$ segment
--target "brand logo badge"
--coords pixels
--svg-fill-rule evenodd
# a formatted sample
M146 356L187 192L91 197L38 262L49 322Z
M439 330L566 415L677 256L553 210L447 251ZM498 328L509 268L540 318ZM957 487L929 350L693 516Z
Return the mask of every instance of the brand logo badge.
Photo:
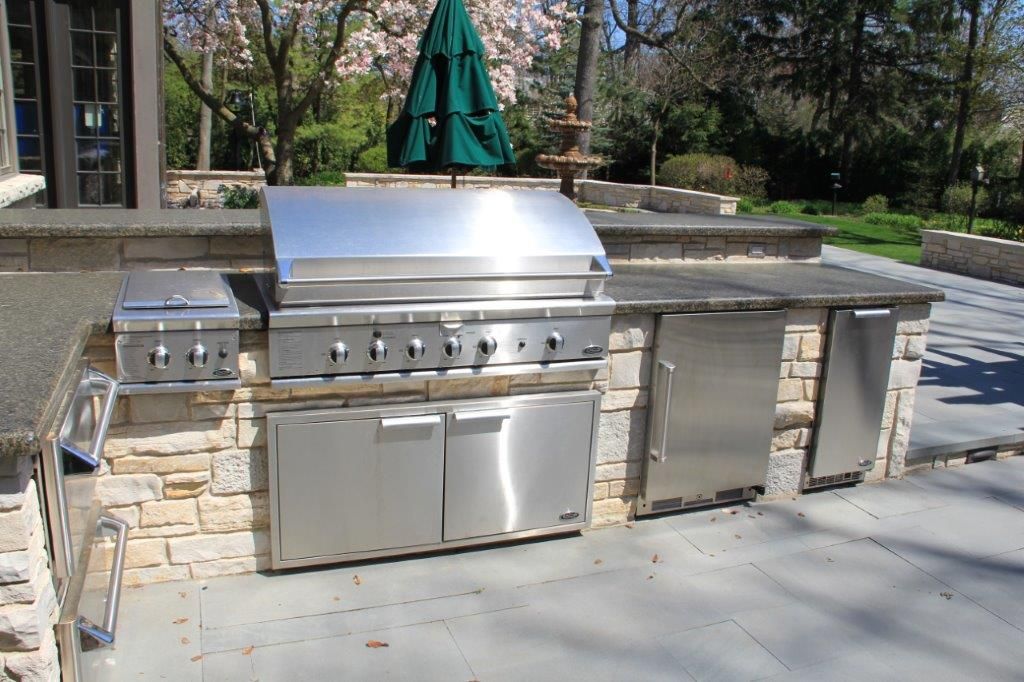
M215 376L220 377L232 376L235 373L229 368L218 368L213 370L212 374Z
M588 345L581 351L585 355L597 355L603 352L604 348L600 346L596 345Z
M579 517L579 513L574 511L567 511L563 513L558 517L562 520L571 520Z

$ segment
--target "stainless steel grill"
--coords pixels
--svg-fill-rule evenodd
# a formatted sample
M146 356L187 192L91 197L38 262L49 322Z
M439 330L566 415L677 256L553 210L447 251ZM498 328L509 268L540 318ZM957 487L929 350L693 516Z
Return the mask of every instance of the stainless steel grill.
M443 378L601 367L605 362L613 301L601 292L611 272L601 243L586 217L568 200L554 192L482 190L453 191L353 188L267 188L261 193L261 208L272 235L276 274L263 288L270 313L270 376L276 384L296 385L327 381L376 382L414 378Z

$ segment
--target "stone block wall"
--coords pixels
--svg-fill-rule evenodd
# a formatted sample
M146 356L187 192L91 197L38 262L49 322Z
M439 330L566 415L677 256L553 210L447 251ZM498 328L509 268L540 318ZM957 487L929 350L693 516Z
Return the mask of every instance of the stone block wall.
M0 466L0 582L0 680L40 680L56 681L59 677L56 642L53 628L58 616L58 605L51 579L45 543L45 533L41 512L41 498L33 472L32 458L7 459Z
M267 236L197 236L96 238L86 237L41 237L28 239L0 238L0 272L122 271L172 269L180 268L253 271L273 268L271 238Z
M922 241L921 266L1019 285L1024 284L1024 243L970 234L931 230L921 230Z
M241 367L244 387L236 391L122 397L108 434L104 473L98 486L105 504L131 525L125 575L125 585L247 572L269 568L269 518L266 417L269 412L509 395L594 388L602 392L592 523L596 527L625 523L635 515L645 443L655 315L613 316L608 370L461 380L401 382L372 387L269 388L265 334L243 331ZM825 309L798 309L788 312L766 496L774 497L800 493L812 436L828 313ZM902 307L886 409L872 478L902 475L913 408L914 387L921 369L929 305ZM93 337L86 353L101 371L113 371L112 336Z
M812 262L821 261L821 237L705 236L658 237L653 236L629 237L608 236L602 240L611 263L634 262L648 263L657 261L696 262L718 261L763 262L799 261Z
M220 191L222 187L244 187L256 189L266 184L264 171L232 171L214 170L208 171L186 170L167 170L166 175L166 208L189 208L189 197L194 194L198 195L199 205L195 208L223 208L223 197Z

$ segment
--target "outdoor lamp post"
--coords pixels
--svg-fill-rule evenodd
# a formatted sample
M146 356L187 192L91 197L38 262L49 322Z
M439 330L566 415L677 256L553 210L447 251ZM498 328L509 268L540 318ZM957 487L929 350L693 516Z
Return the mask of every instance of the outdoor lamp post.
M249 105L249 98L247 94L244 90L236 89L227 90L225 101L225 106L236 116L240 117L244 115ZM233 126L230 133L231 145L231 164L235 170L242 170L242 152L241 148L242 140Z
M972 233L974 220L976 211L976 199L979 188L986 180L984 167L979 163L970 171L971 187L971 199L968 216L967 233Z
M832 183L831 187L833 196L832 205L832 215L836 217L837 211L837 193L843 187L840 183L840 172L833 172L830 174Z

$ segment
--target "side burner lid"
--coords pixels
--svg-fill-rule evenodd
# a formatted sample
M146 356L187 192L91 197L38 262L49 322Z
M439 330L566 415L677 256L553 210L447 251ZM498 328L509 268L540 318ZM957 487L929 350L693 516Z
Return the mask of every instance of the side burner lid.
M230 306L229 297L224 279L219 273L210 271L140 271L129 274L121 307L131 310L153 309L204 308L220 308Z

